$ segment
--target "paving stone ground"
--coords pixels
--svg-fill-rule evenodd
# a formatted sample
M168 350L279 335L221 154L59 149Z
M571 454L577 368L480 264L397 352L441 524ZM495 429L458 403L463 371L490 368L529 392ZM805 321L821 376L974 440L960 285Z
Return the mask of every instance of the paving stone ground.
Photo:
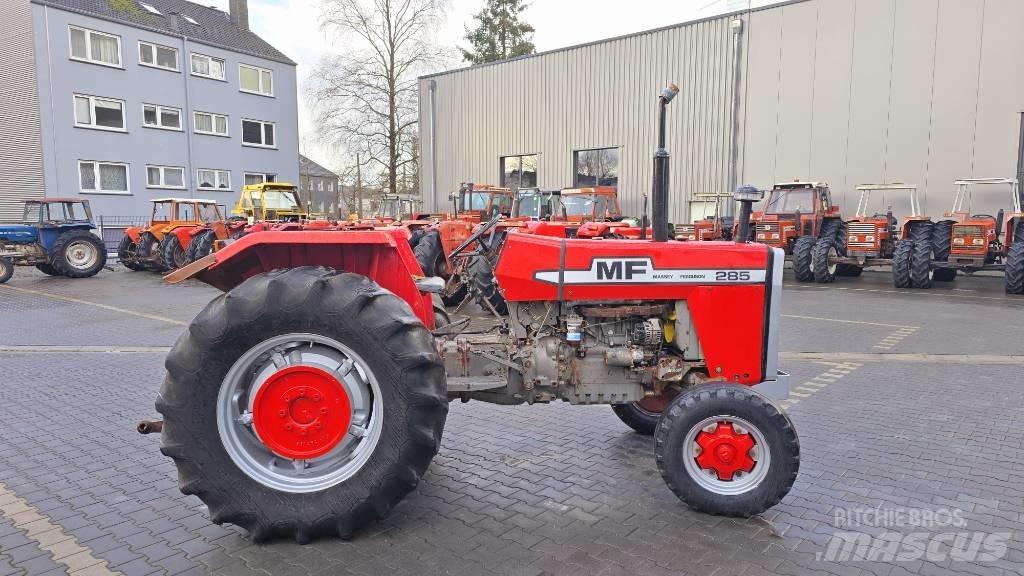
M1019 365L874 362L785 362L796 383L815 382L788 410L802 441L801 473L788 498L765 514L751 519L727 519L692 512L665 487L654 463L651 439L631 432L605 407L578 407L562 404L511 407L452 403L441 450L418 488L386 518L347 542L327 538L302 547L287 541L255 546L239 528L212 525L200 500L179 493L174 465L158 451L158 437L137 435L134 422L154 416L153 401L163 373L163 353L94 353L0 352L0 483L117 571L126 574L308 574L711 575L812 574L899 576L907 574L1024 574L1024 389ZM928 295L889 292L884 275L869 275L827 288L793 287L785 292L782 348L788 351L878 353L874 346L905 325L917 328L887 351L950 354L1020 354L1024 335L1024 301L1005 298L998 278L968 278ZM201 285L166 286L149 274L107 272L90 281L57 280L19 270L9 289L0 287L0 347L23 345L171 346L187 321L217 292ZM0 574L64 574L67 569L10 517L0 515ZM837 537L850 533L874 539L863 558L829 552ZM1000 553L985 561L965 556L976 532ZM845 527L836 519L876 511L889 520ZM904 560L887 559L883 543L898 538ZM938 515L923 527L907 519L922 512ZM948 554L962 532L964 554ZM162 320L127 314L126 310L158 315ZM925 548L939 537L933 555Z

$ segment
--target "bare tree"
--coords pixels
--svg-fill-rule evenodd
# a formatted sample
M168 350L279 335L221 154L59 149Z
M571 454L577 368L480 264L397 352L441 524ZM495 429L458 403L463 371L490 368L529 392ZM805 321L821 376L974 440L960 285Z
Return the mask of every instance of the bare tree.
M357 153L378 173L381 185L393 194L399 189L403 166L416 161L411 146L416 133L417 115L417 75L444 59L445 53L432 42L432 36L444 14L445 0L322 0L322 26L348 42L343 53L323 57L313 75L309 87L319 129L324 139L342 143L352 155ZM365 181L373 180L367 175L362 175Z

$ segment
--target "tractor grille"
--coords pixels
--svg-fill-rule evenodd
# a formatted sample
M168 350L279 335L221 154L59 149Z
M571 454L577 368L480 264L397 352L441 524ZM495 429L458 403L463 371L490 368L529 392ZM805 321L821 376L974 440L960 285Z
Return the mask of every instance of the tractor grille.
M874 223L858 222L848 224L848 236L858 236L857 242L848 239L848 246L856 248L876 248L876 243L878 231ZM869 241L864 238L867 236L872 236L873 240Z

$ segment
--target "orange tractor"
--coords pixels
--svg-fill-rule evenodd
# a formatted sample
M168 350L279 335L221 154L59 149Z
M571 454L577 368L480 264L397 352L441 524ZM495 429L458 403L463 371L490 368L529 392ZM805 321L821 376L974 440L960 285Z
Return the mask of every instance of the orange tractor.
M933 223L929 221L918 223L909 230L898 249L911 255L893 266L894 283L899 287L930 288L934 280L953 280L958 271L968 274L988 270L1002 270L1005 274L1005 288L1007 293L1024 294L1024 216L1018 180L1009 178L976 178L955 181L956 193L951 211L944 213L943 220ZM974 189L984 186L1003 186L1010 190L1012 211L1007 213L1001 208L995 215L970 213Z
M203 225L219 221L223 218L220 206L213 200L182 198L163 198L152 200L153 208L150 223L145 227L131 227L126 230L118 248L119 261L128 268L135 271L148 270L159 272L180 267L187 263L188 250L193 238L193 231Z
M812 281L820 283L832 283L836 276L859 276L865 267L904 265L910 256L906 246L898 251L898 237L909 238L913 229L931 225L927 217L922 215L916 185L897 183L881 184L864 184L856 187L860 194L855 217L843 223L840 235L821 237L812 242L801 243L794 252L794 268L802 271L797 277L802 281ZM910 215L898 222L891 211L895 194L908 193ZM873 193L887 203L887 212L868 213Z
M712 193L710 194L695 194L694 197L703 200L703 207L704 217L689 224L675 226L675 240L684 241L732 240L733 223L731 217L722 217L722 203L733 200L733 194ZM709 207L713 213L708 214Z

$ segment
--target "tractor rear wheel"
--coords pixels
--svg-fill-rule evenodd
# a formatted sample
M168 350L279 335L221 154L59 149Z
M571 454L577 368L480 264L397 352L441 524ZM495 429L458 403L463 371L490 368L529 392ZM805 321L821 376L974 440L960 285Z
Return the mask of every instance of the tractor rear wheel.
M915 242L911 258L911 265L910 274L912 287L922 289L932 288L933 270L930 263L935 257L932 241L932 222L917 222L910 228L910 237Z
M145 269L138 260L138 245L126 234L124 234L118 246L118 261L128 269L134 271L141 271Z
M678 388L668 388L659 396L646 397L640 401L623 404L612 404L613 411L620 420L639 434L646 435L653 435L662 414L669 404L679 393Z
M835 279L838 264L830 261L839 257L839 252L836 245L835 237L823 236L817 240L813 249L811 267L815 283L832 283Z
M188 263L187 258L187 252L186 248L182 246L177 234L166 234L161 247L161 258L165 265L166 269L173 270L181 267Z
M790 490L797 476L800 461L799 440L792 422L772 401L744 385L720 384L700 385L681 394L671 402L663 414L655 432L655 454L658 467L668 487L685 503L695 510L716 515L747 517L760 513L777 504Z
M914 248L912 240L907 239L898 241L894 250L892 265L892 270L894 286L898 288L911 288L911 277L910 275L912 254Z
M9 259L4 257L0 257L0 284L6 283L13 275L14 271L14 263Z
M1015 233L1015 240L1008 250L1007 254L1005 270L1005 291L1009 294L1024 294L1024 234L1017 238Z
M106 247L102 240L90 231L81 229L67 231L61 234L54 243L48 254L48 261L56 271L69 278L82 278L94 276L106 265Z
M364 276L318 267L301 267L258 274L210 303L189 326L166 359L167 375L155 405L164 418L160 450L176 462L181 492L196 495L208 506L213 523L230 522L248 530L256 541L288 536L303 544L318 536L351 537L360 527L385 516L418 483L438 449L447 412L445 373L430 334L405 302Z
M216 233L212 230L204 230L196 235L190 242L187 259L188 263L194 262L212 253L213 253L213 246L216 239Z
M497 263L498 252L493 250L488 253L483 253L473 256L468 270L470 289L480 307L487 311L494 309L498 314L505 315L509 312L507 303L497 284L492 267Z
M144 269L155 272L162 272L165 268L162 258L161 242L150 232L144 232L140 237L138 248L138 256Z
M51 263L47 262L39 262L35 264L36 269L42 272L47 275L54 276L62 276L63 274L55 269Z
M803 282L813 282L815 278L812 264L814 249L816 242L815 238L810 236L801 236L795 241L793 249L793 268L797 280Z

